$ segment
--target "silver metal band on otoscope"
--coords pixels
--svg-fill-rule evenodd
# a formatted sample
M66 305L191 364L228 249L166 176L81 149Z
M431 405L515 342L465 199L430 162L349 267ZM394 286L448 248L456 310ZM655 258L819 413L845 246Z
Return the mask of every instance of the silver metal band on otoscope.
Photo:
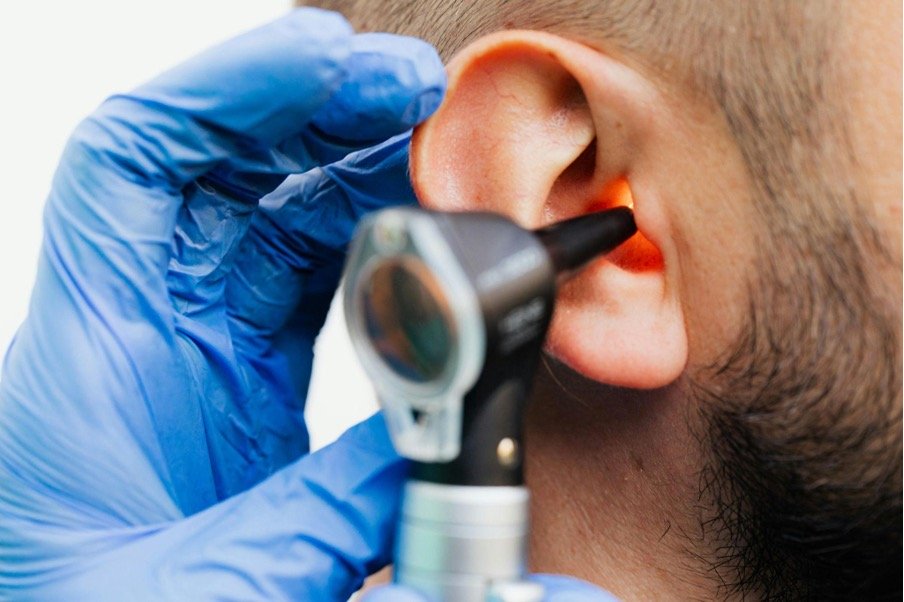
M406 485L398 540L395 569L397 582L416 588L435 599L462 602L540 602L543 594L542 587L524 581L529 519L529 493L525 487L475 486L453 486L410 480Z

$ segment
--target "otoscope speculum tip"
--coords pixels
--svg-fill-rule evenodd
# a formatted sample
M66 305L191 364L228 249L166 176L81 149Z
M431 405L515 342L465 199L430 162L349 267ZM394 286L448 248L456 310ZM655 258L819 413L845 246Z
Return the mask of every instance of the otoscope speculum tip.
M613 250L633 236L637 231L633 211L628 207L623 206L570 219L535 231L534 233L540 240L549 254L557 273L562 274L578 269L595 257Z

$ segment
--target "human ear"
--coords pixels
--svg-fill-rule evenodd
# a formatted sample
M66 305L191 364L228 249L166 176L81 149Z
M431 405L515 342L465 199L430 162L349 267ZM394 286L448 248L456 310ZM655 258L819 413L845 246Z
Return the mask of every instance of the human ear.
M664 126L657 116L661 95L642 75L600 51L554 35L530 31L508 31L484 37L463 50L448 64L449 86L446 100L435 116L417 130L412 141L411 165L414 187L423 206L443 210L481 210L505 214L529 228L622 204L633 205L639 232L630 242L606 257L596 260L560 289L546 349L575 370L592 379L612 385L636 388L657 388L673 382L685 368L688 351L684 319L670 258L674 253L667 216L656 193L662 177L648 151Z

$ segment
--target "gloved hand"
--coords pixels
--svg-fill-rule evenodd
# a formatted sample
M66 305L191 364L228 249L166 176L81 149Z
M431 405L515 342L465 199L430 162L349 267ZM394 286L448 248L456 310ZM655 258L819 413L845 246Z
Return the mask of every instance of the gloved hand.
M407 179L407 136L343 157L409 129L437 108L445 83L442 65L432 48L416 40L386 35L355 35L340 15L304 9L210 50L132 92L109 99L76 129L62 157L45 210L45 235L29 314L7 354L0 389L0 598L61 600L346 599L369 573L387 563L404 465L392 450L380 416L364 422L326 450L297 460L309 450L302 414L315 341L337 282L346 243L360 215L386 205L414 201Z
M530 581L542 585L545 591L544 602L619 602L616 598L609 593L593 585L581 580L570 577L544 574L538 574L530 577ZM361 602L435 602L411 588L399 586L385 586L370 591L362 598Z

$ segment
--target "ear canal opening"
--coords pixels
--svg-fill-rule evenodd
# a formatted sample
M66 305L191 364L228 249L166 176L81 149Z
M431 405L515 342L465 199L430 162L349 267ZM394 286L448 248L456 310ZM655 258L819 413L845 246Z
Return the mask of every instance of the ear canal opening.
M660 271L664 269L664 261L661 251L646 237L642 231L638 231L632 238L608 255L608 260L626 270L632 272ZM590 207L591 211L605 210L620 206L627 206L634 209L634 199L629 180L626 176L621 176L608 185L597 205Z
M600 182L596 176L597 141L595 137L591 142L555 182L549 197L546 214L549 221L557 221L595 212L603 211L622 206L634 208L634 198L627 175L622 175L607 183ZM608 261L630 272L658 271L663 269L664 261L660 250L648 240L642 232L637 232L633 237L606 256Z
M634 209L634 200L630 185L627 176L622 175L611 182L606 186L600 196L590 207L587 211L599 211L624 206Z

